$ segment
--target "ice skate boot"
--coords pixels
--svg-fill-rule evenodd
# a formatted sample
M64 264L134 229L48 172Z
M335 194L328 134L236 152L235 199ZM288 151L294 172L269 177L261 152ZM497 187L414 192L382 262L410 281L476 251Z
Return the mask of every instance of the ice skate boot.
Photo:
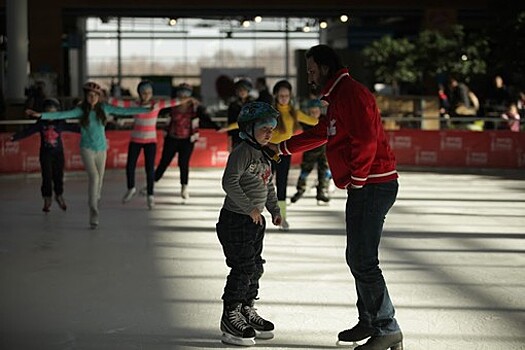
M182 185L181 188L181 197L183 200L187 200L189 197L188 185Z
M274 324L271 322L259 316L252 300L249 302L243 305L241 310L243 315L246 319L248 324L253 327L256 333L256 338L263 339L272 339L274 336L273 332L274 328Z
M288 230L289 232L289 225L288 221L284 218L282 218L281 225L280 223L279 230L287 232Z
M319 189L318 188L316 198L318 203L316 204L324 206L329 204L330 199L327 195L325 190L323 189Z
M154 196L152 195L148 195L147 198L147 205L150 210L154 208L155 204Z
M403 350L403 346L402 342L403 338L401 331L397 333L384 335L382 336L373 336L364 344L356 347L355 350Z
M122 202L124 204L128 202L135 196L136 192L136 188L134 187L132 188L127 190L127 191L123 197Z
M67 210L67 206L64 199L62 195L57 195L56 194L55 199L59 206L63 211L65 211Z
M355 343L355 342L363 340L373 335L373 328L367 326L360 322L355 326L353 328L349 329L343 331L338 334L338 341L343 342Z
M255 345L255 331L253 327L248 324L241 311L242 305L241 303L235 303L230 305L224 305L224 310L222 315L220 328L223 333L221 339L222 343L243 346L250 346Z
M44 197L44 207L43 205L42 211L46 212L46 213L50 211L50 208L52 204L52 200L51 197Z
M305 191L304 189L300 189L302 190L298 190L291 198L291 202L293 203L295 203L300 199L301 199Z
M90 227L91 229L95 229L98 227L99 223L99 213L97 209L90 208Z

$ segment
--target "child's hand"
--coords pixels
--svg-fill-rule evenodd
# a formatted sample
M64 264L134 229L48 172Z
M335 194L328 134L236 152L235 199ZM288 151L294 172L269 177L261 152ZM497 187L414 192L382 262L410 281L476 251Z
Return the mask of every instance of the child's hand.
M41 116L41 113L39 113L31 109L27 109L26 108L25 113L27 116L37 118Z
M280 215L276 215L276 216L272 218L272 223L276 226L280 226L282 222L282 217Z
M261 213L258 208L255 208L251 211L250 216L255 224L257 224L261 225L263 222L262 218Z
M191 97L190 97L186 103L191 102L191 103L195 109L200 105L200 101L198 99Z

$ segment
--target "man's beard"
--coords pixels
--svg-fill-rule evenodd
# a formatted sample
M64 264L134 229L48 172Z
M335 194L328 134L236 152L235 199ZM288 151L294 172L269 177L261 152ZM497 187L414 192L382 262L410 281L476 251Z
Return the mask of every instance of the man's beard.
M309 92L314 95L317 96L319 96L321 92L321 86L319 86L313 82L309 82Z
M317 84L314 82L313 81L308 83L309 85L309 91L319 97L323 88L327 82L328 81L328 77L323 75L319 77L319 84Z

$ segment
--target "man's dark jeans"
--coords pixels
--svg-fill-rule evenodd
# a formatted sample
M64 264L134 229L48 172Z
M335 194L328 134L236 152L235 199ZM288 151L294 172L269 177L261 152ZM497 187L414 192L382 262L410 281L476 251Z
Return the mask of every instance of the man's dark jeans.
M348 190L348 197L346 207L346 225L347 237L346 260L354 277L357 291L357 306L359 314L359 321L374 328L376 336L399 332L400 328L394 317L395 312L379 265L378 250L385 218L396 199L398 191L398 181L394 180L386 183L374 184L367 184L363 188Z
M264 220L262 225L255 224L249 215L245 215L222 209L220 215L216 228L218 237L223 249L224 254L226 258L226 263L230 270L222 298L226 304L253 300L257 297L259 286L259 280L263 273L263 265L265 262L261 256L263 248L263 243L265 228Z

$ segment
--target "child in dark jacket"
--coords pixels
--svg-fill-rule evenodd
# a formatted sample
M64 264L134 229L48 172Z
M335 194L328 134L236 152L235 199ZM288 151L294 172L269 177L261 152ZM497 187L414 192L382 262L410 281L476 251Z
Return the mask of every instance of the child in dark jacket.
M260 317L253 306L258 295L259 281L263 273L264 260L262 255L266 223L262 213L265 207L271 212L273 225L280 225L282 220L272 179L270 157L264 153L263 147L267 145L277 124L278 112L270 105L263 102L251 102L242 107L238 120L241 142L231 151L222 180L222 186L226 195L216 228L218 237L223 249L227 264L230 269L222 297L223 309L220 328L223 333L222 342L235 345L248 346L254 345L256 336L261 339L269 339L273 337L274 324Z
M11 139L15 141L28 137L36 133L40 133L40 152L39 157L40 161L42 178L41 193L44 200L44 205L42 210L47 213L50 209L52 202L52 193L55 192L55 199L61 209L65 211L67 208L63 195L64 159L63 145L61 135L62 132L67 131L80 133L80 128L78 124L69 124L64 120L59 120L53 121L38 119L36 123L14 134ZM60 102L56 99L52 98L44 99L43 106L45 112L53 112L60 109Z

